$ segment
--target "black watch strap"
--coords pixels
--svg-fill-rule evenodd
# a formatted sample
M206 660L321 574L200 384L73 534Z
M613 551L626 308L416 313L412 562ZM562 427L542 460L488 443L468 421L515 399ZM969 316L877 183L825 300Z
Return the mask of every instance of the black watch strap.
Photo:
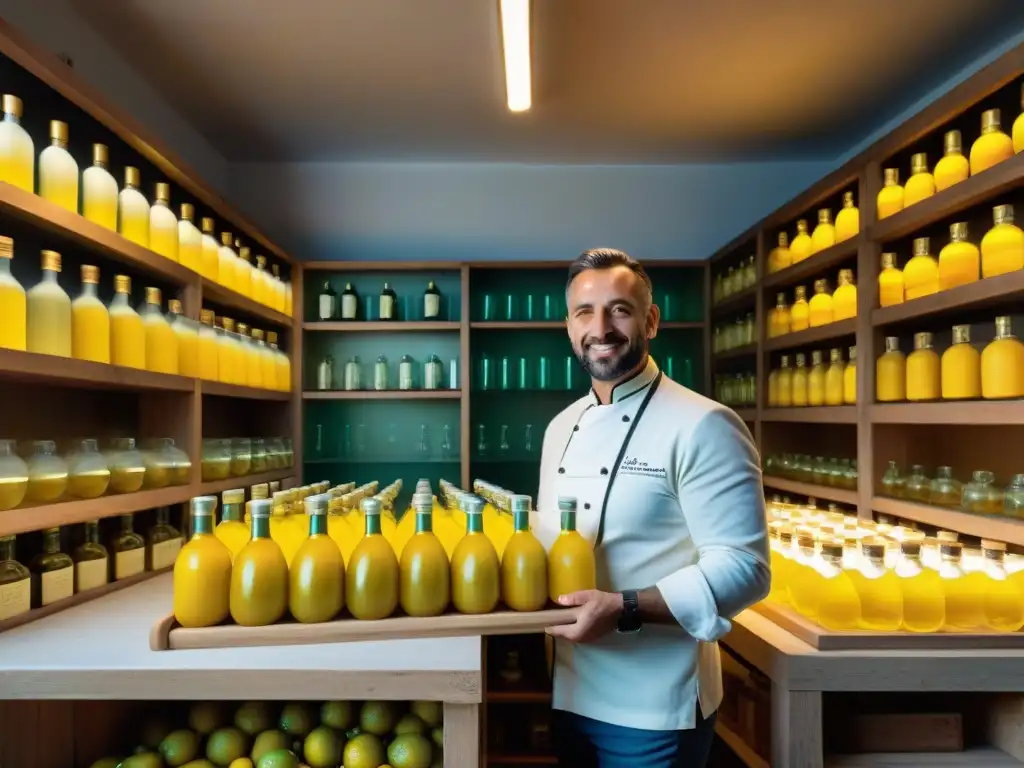
M642 627L642 623L639 613L639 598L637 590L626 590L622 592L623 604L623 610L618 622L617 631L621 633L632 633L639 632Z

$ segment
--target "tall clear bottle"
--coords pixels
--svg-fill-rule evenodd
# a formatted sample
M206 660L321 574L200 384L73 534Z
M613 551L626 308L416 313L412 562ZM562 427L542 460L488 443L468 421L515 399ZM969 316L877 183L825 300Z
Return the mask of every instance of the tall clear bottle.
M141 246L148 248L150 244L150 206L148 201L139 189L141 182L141 178L138 168L127 166L125 170L125 184L119 195L118 226L119 233L129 240Z
M82 214L86 219L117 232L119 190L115 179L108 169L109 163L109 151L106 145L95 142L92 146L92 164L82 172Z
M72 555L75 567L75 592L78 593L90 590L107 584L109 577L109 558L107 550L100 542L98 520L91 520L84 523L84 541L76 547Z
M202 234L194 223L195 211L191 203L183 203L180 208L181 217L177 224L178 259L181 264L196 273L202 274Z
M12 273L11 268L13 257L14 244L12 238L0 236L0 348L4 348L25 351L27 344L26 332L27 314L27 305L26 292Z
M174 261L179 261L179 244L178 221L170 207L170 185L165 182L160 182L155 185L155 196L153 205L150 210L150 248L157 253Z
M68 125L62 121L51 120L49 131L51 144L40 153L38 171L39 195L44 198L74 213L78 213L79 189L79 169L77 163L68 151Z
M146 368L146 350L145 329L141 318L130 303L131 279L126 275L116 275L115 280L115 296L109 310L111 345L111 362L116 365L140 369Z
M60 528L54 527L43 530L43 551L30 562L29 569L32 574L32 605L36 608L43 607L70 597L74 594L74 563L69 555L61 551Z
M113 554L114 560L112 570L113 580L121 580L145 572L145 542L142 536L133 531L133 514L122 514L120 518L120 531L111 541L109 549Z
M177 337L162 312L162 296L159 288L147 287L145 305L143 309L142 320L145 331L145 352L146 368L152 372L175 374L179 372L178 359L179 353Z
M35 191L35 155L34 144L30 135L20 124L23 112L21 98L8 94L3 94L2 99L3 118L0 122L0 180L11 184L31 194Z
M201 273L203 277L216 283L220 283L219 272L219 245L216 238L214 218L204 217L201 221L202 238L201 243Z
M40 282L27 292L27 351L32 352L67 357L72 356L72 320L71 299L58 283L58 275L61 270L61 255L55 251L43 250L41 254L43 276Z

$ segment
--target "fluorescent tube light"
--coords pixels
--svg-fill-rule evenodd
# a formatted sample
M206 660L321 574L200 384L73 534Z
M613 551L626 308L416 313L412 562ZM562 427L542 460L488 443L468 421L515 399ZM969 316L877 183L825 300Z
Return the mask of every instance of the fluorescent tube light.
M500 0L500 6L506 85L508 108L514 112L527 111L531 106L530 9L530 0Z

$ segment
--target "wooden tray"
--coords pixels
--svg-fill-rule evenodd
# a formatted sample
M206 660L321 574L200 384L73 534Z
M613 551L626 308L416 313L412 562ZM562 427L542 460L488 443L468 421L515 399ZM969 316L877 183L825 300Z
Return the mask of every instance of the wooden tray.
M548 627L575 623L579 608L561 608L530 612L498 611L490 614L468 615L453 613L427 618L400 616L374 621L361 621L348 617L325 623L305 624L289 621L263 627L244 627L232 624L190 629L179 626L171 613L155 623L150 632L150 648L155 651L187 649L315 644L401 639L494 635L529 634L542 632Z
M851 631L833 632L809 620L789 607L764 601L753 605L752 609L819 651L908 650L969 650L1024 649L1024 632L1010 633L988 632L941 632L935 633Z

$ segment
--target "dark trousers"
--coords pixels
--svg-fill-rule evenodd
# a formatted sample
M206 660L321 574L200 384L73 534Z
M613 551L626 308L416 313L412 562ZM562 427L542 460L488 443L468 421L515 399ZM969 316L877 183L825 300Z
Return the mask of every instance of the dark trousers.
M559 710L552 711L552 732L559 768L705 768L714 737L715 713L702 720L698 705L696 728L676 731L654 731L617 726Z

